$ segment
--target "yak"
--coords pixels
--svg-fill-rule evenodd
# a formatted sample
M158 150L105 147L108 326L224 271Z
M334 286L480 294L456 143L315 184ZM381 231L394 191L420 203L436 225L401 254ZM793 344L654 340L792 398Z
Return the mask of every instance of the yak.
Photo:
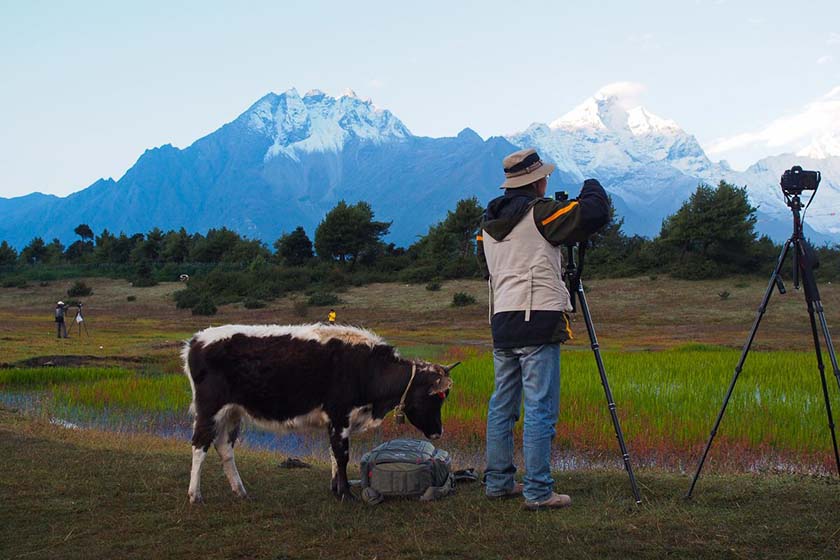
M332 467L331 490L339 500L352 499L346 469L349 457L349 434L378 426L389 411L396 409L398 420L404 416L429 439L442 437L441 407L452 386L450 371L458 363L448 366L402 358L394 347L369 330L343 325L308 324L303 325L228 325L205 329L195 334L183 347L184 370L191 384L193 399L192 467L188 495L191 503L201 502L200 479L202 465L211 443L221 457L224 472L235 495L244 498L247 494L235 464L233 448L239 434L242 418L248 418L261 427L280 432L326 427L329 437Z

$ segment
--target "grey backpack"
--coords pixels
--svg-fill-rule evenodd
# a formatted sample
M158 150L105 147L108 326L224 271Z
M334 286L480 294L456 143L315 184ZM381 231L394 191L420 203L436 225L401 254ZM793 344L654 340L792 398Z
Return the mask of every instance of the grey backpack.
M451 470L451 459L448 452L434 447L430 442L413 439L396 439L384 443L365 454L361 460L361 483L363 500L372 505L382 502L385 497L417 497L424 501L437 499L447 495L453 490L455 480Z

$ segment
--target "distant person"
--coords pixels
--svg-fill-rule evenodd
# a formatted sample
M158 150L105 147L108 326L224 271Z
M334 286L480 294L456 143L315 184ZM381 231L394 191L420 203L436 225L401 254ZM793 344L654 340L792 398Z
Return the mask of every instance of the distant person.
M560 374L560 344L571 337L567 313L571 308L569 294L562 278L561 250L564 244L585 239L604 225L609 217L608 197L597 180L586 179L577 200L558 201L545 197L548 177L556 166L542 162L534 148L509 154L503 161L505 177L504 194L491 201L485 211L477 246L490 288L490 309L496 387L489 403L486 438L486 494L490 497L525 497L525 509L561 508L571 504L571 497L554 492L551 471L551 448L559 412ZM526 473L521 484L515 481L513 428L520 415L524 395L523 453Z
M330 309L328 316L328 321L330 325L334 325L336 320L336 313L334 309Z
M58 301L55 308L55 321L57 328L57 338L68 338L67 330L65 323L65 314L68 307L63 301Z

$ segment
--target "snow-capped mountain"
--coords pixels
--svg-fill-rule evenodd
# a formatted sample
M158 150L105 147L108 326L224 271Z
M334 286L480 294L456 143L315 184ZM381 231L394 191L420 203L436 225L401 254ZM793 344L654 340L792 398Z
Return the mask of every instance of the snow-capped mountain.
M563 183L578 183L589 177L596 177L608 186L629 231L650 235L658 233L661 218L675 210L696 187L700 178L719 176L729 167L712 163L694 137L683 130L673 121L659 117L642 107L625 108L619 96L606 92L590 97L571 111L547 125L535 123L523 132L506 136L516 146L533 146L558 166Z
M598 177L608 188L620 214L625 217L625 231L651 236L658 233L662 218L676 210L701 181L715 186L721 179L746 186L752 203L758 207L758 230L778 240L791 233L790 214L779 187L779 177L784 170L796 165L812 169L822 169L825 179L807 221L809 235L818 242L840 239L840 221L831 209L840 210L840 156L840 136L823 135L797 155L787 154L764 159L743 172L734 171L726 162L712 162L694 137L672 120L662 118L639 106L627 108L620 97L606 91L589 98L568 113L548 124L535 123L522 132L506 136L512 143L520 147L534 146L548 159L557 164L562 184L578 183L587 177Z
M348 92L336 98L315 90L301 96L293 89L279 94L271 93L260 99L234 120L182 150L168 144L145 152L120 180L100 180L89 187L63 198L37 194L11 199L0 199L0 237L21 248L35 236L67 242L74 240L73 227L85 222L98 232L107 227L111 232L145 232L155 227L203 232L224 226L269 243L300 225L312 233L326 212L342 198L351 204L362 199L371 203L377 219L392 222L389 240L406 246L426 232L429 226L445 217L459 199L477 195L482 201L498 195L498 185L502 182L501 159L516 148L502 138L483 139L467 128L454 138L426 138L414 136L395 116Z
M716 184L722 179L747 187L750 198L758 208L758 230L782 241L791 232L790 216L779 187L780 173L796 164L823 171L823 183L806 221L808 235L819 242L840 240L840 135L823 133L797 155L789 154L762 159L742 173L709 159L695 138L672 120L660 117L643 107L629 106L608 87L549 124L536 123L519 133L484 140L468 128L452 139L415 137L397 117L349 91L336 98L314 89L301 97L295 89L262 97L234 120L182 150L168 145L146 151L119 181L101 179L89 187L64 198L39 194L0 200L0 237L20 248L36 236L72 241L74 226L85 222L98 232L104 228L129 233L184 227L191 232L224 226L268 242L302 224L311 234L326 212L340 200L370 202L378 219L392 222L389 240L406 246L447 214L459 199L476 196L484 203L499 194L503 157L519 148L534 146L559 168L550 181L549 190L567 190L574 196L585 177L597 177L611 194L626 233L653 236L659 232L662 219L677 210L701 182Z
M777 240L790 235L792 227L791 214L785 202L780 185L781 174L795 165L799 165L804 169L819 170L822 175L822 180L813 202L806 214L806 224L810 230L811 238L819 242L832 241L837 242L840 237L840 157L834 156L819 158L790 154L783 154L762 159L743 172L726 174L725 179L740 185L746 185L752 203L759 208L759 219L764 218L763 230ZM811 196L811 192L804 192L802 201L807 202Z
M282 155L298 160L298 154L329 151L339 152L351 138L366 140L375 143L405 139L411 136L410 132L390 111L378 109L370 100L362 100L350 89L337 99L317 90L311 90L301 98L296 90L293 88L279 95L271 93L259 100L239 118L247 123L248 128L273 140L265 155L265 160Z
M840 157L840 132L834 132L832 133L825 133L817 137L808 145L801 150L797 152L796 156L803 156L818 159L822 159L832 157Z

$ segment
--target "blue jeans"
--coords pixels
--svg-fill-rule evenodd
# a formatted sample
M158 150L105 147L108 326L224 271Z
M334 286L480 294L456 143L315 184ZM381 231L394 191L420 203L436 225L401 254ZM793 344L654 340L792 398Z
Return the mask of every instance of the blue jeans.
M515 472L513 428L519 417L523 394L525 412L523 442L526 475L524 479L524 498L529 501L539 501L549 498L554 490L550 467L551 447L559 412L560 372L560 344L544 345L505 349L494 349L495 389L489 404L487 424L486 493L490 496L503 494L513 489Z

